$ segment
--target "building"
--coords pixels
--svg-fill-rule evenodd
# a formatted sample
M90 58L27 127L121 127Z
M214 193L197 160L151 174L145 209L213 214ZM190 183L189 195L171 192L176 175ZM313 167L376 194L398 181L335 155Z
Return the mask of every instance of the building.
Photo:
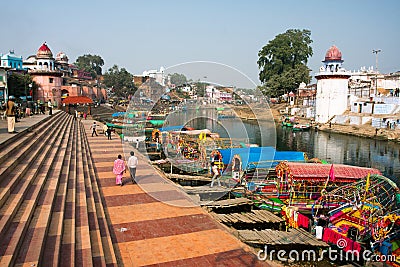
M209 102L219 103L220 102L231 102L233 98L233 94L232 93L233 89L231 88L224 88L220 87L216 88L216 87L212 85L208 85L207 87L206 85L205 96L205 97L209 99Z
M43 43L39 48L36 54L28 57L23 63L28 72L32 77L33 81L39 85L39 88L33 92L33 96L34 100L38 100L44 102L50 99L55 105L60 105L63 98L70 96L87 96L93 99L102 100L107 99L107 95L106 90L100 87L100 83L101 79L95 80L91 77L90 73L78 69L78 67L68 62L69 60L68 56L63 52L58 52L54 59L52 52L46 43Z
M39 88L33 92L33 99L43 102L50 100L58 106L61 102L61 87L63 83L62 72L55 68L55 60L52 52L45 42L39 48L37 52L35 57L31 56L29 57L28 72L32 77L33 81L39 85Z
M160 67L160 69L159 71L155 70L152 70L144 71L142 75L141 76L145 77L149 77L153 79L161 85L164 86L166 85L165 80L165 71L164 67Z
M342 115L348 108L348 95L349 79L351 74L342 67L343 60L342 59L342 54L338 48L333 45L326 53L324 61L322 61L324 65L320 67L320 71L314 76L317 80L316 106L315 113L315 121L318 123L326 123L336 115Z
M0 103L2 104L8 99L8 95L7 78L7 71L11 68L7 67L0 66Z
M12 49L9 53L0 56L1 60L1 66L4 67L8 67L8 68L21 71L24 70L23 67L23 63L22 56L19 57L15 55L14 51Z

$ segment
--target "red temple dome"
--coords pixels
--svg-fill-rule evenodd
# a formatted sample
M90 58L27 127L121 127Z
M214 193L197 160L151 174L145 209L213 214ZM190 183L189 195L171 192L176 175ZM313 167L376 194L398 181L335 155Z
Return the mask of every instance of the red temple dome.
M325 59L325 61L342 61L342 54L338 48L334 45L326 52Z
M37 58L52 58L53 56L52 52L51 51L47 45L46 43L47 42L43 43L41 47L38 49L37 54Z

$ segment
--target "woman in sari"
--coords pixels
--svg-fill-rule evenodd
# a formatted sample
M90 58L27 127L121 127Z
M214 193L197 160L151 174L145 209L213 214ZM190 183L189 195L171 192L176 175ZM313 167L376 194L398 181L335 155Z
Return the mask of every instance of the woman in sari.
M114 161L113 172L116 176L116 184L122 186L123 186L123 184L122 179L124 170L126 173L125 163L123 159L122 161L122 156L120 155L118 155L118 159L117 159Z

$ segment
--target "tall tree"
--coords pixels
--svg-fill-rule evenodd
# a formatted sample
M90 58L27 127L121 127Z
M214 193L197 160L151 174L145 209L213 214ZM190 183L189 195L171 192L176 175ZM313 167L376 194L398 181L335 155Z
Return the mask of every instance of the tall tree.
M309 72L310 71L306 65L309 57L314 53L310 45L312 41L310 37L311 33L309 30L288 29L285 33L278 35L260 50L258 54L259 57L258 64L260 70L259 79L263 83L261 90L270 96L279 96L292 90L296 90L301 82L309 83L311 79Z
M12 95L16 97L27 96L33 96L32 92L36 90L38 86L32 79L32 78L29 74L25 74L14 72L9 75L7 82L8 84L8 89L9 95Z
M180 86L186 83L187 83L187 79L185 75L183 74L174 73L170 75L170 79L171 83L177 85L175 86Z
M104 83L107 87L112 88L113 88L113 91L116 96L126 97L130 95L132 95L136 92L136 88L133 81L133 75L130 73L124 68L118 69L120 68L116 65L115 65L107 71L104 75Z
M101 57L97 55L86 54L82 56L79 56L74 64L80 69L90 73L92 77L92 78L96 78L98 75L102 75L102 66L104 65L104 61Z

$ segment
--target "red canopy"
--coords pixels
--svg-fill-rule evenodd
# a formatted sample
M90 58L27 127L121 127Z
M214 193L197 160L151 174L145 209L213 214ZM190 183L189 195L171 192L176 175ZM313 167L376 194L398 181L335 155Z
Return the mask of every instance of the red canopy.
M69 104L89 104L93 103L92 99L88 97L84 96L67 96L62 102L62 103Z
M331 170L331 164L306 163L286 162L280 162L276 167L276 171L278 175L281 174L283 175L286 171L290 175L292 179L297 180L303 180L308 179L317 181L318 180L326 180ZM377 174L381 175L380 171L376 169L348 165L338 164L333 164L333 169L335 180L346 181L350 179L360 179L368 175L368 173L373 174Z

